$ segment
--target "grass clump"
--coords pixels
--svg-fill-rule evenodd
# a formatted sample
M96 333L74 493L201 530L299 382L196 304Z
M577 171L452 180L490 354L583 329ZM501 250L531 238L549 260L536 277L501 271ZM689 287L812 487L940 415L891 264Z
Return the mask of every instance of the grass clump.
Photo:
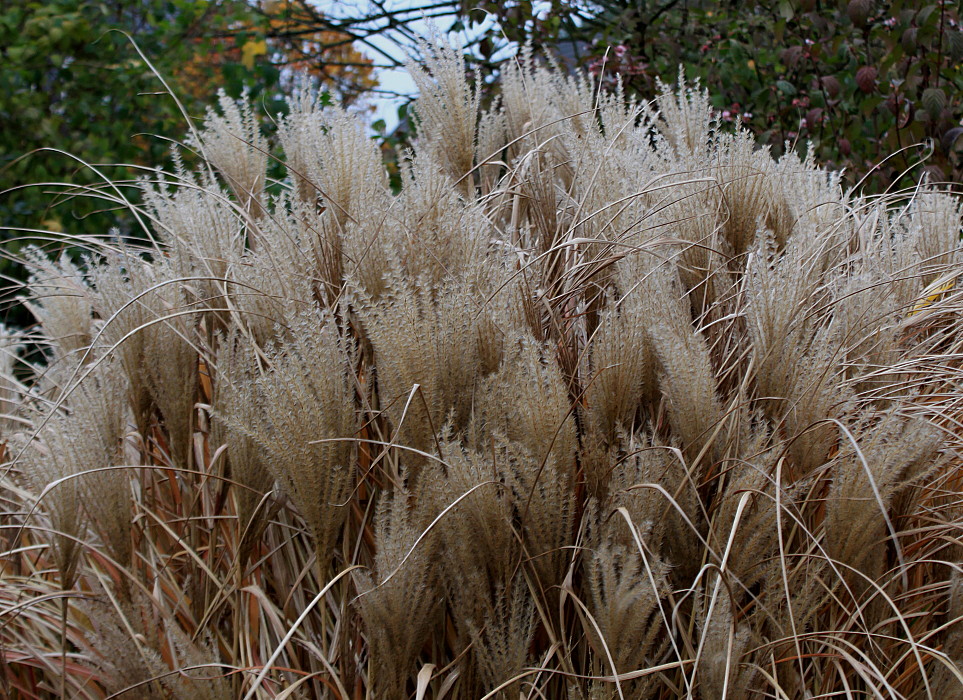
M482 110L456 51L439 43L418 75L420 137L405 165L401 194L392 195L375 146L352 115L298 92L278 131L290 171L277 196L267 195L265 148L249 106L222 100L193 144L210 159L204 171L160 173L142 183L150 247L91 233L82 266L32 250L25 261L35 273L21 297L39 323L22 333L1 329L2 468L2 688L11 697L248 697L416 698L963 697L960 561L962 323L960 199L924 183L912 192L873 198L842 190L840 176L791 153L775 160L741 131L725 133L699 85L664 86L655 101L642 105L522 55L501 72L501 103ZM43 365L20 354L25 341L47 347Z

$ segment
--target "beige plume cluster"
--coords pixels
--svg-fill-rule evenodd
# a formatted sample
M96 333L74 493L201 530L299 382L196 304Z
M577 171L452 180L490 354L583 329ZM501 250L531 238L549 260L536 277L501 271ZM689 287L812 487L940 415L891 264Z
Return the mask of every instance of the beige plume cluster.
M418 138L402 165L400 192L391 191L379 151L357 114L321 103L306 83L298 88L272 142L260 133L254 104L222 97L198 133L207 163L144 180L141 218L152 234L147 246L91 232L82 261L31 250L25 258L33 274L22 295L38 324L23 333L0 327L0 439L3 444L0 695L31 677L47 696L195 698L555 698L567 700L653 698L963 697L963 463L963 259L960 198L925 182L913 191L873 197L842 190L841 177L792 152L775 161L745 130L722 128L703 89L682 79L645 104L558 69L525 50L502 67L494 100L468 81L460 52L439 41L423 45L428 63L409 67L421 93L413 108ZM289 168L280 184L268 180L268 161L277 154Z

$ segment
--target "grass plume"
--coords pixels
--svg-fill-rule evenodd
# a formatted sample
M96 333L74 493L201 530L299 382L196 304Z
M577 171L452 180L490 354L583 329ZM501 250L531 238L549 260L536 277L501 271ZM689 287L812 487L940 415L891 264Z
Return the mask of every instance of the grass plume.
M963 692L961 624L963 373L961 206L959 196L924 181L915 190L871 198L842 188L840 175L795 152L776 160L744 130L722 125L705 91L683 78L643 105L522 51L500 71L500 98L485 106L457 51L434 38L424 66L411 66L418 87L416 149L401 162L401 191L392 194L380 155L359 116L299 86L273 138L261 133L254 104L222 97L193 144L209 159L193 174L182 164L142 184L151 240L125 244L90 233L80 261L31 247L23 256L33 276L14 295L37 323L16 332L0 326L1 692L14 697L183 697L478 698L958 698ZM269 153L287 166L281 182L267 183Z

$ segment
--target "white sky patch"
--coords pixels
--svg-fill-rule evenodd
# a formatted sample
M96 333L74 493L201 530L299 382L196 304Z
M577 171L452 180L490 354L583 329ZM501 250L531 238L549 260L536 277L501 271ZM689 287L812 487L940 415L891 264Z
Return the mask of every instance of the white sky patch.
M379 68L376 72L381 92L374 94L367 99L368 104L374 105L374 112L370 117L372 121L380 119L385 122L387 130L391 131L398 123L397 109L418 93L415 84L404 69L393 69ZM356 44L357 48L377 65L386 63L384 53L401 62L407 59L409 53L392 38L409 43L395 31L391 36L372 35L369 40L372 46ZM378 9L368 0L315 0L314 5L329 18L357 17ZM470 25L463 30L449 33L447 38L454 46L463 46L471 40L490 30L495 20L478 10ZM434 19L421 19L425 15L416 11L409 15L411 22L405 18L405 24L420 36L427 36L430 31L430 23L434 22L438 28L444 30L454 22L455 18L451 15ZM386 0L378 4L387 12L411 10L434 4L425 0ZM514 46L507 45L498 52L497 58L506 58L514 54ZM372 28L382 26L386 23L384 19L370 23Z

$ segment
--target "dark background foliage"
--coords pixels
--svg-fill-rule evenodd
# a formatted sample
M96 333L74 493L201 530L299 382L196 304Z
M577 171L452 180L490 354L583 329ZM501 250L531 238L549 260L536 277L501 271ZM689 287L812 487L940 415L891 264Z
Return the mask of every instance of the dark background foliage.
M639 95L651 94L655 76L672 77L674 66L684 64L688 76L700 78L727 122L739 119L778 155L787 143L811 142L815 158L829 166L848 170L850 185L864 178L872 191L916 184L924 167L931 180L959 183L963 177L959 149L963 111L963 34L958 3L914 0L873 1L780 0L776 2L687 2L605 3L610 18L600 34L590 66L610 78L618 73ZM601 45L615 45L604 63L598 56Z
M688 79L698 78L709 91L724 121L740 121L778 156L788 144L812 149L817 160L833 168L846 168L848 184L862 183L873 192L917 183L924 169L932 181L959 183L963 180L963 125L963 36L959 2L916 0L604 0L596 2L553 0L551 13L534 13L544 2L482 3L477 7L496 16L506 38L560 51L563 57L582 65L612 86L619 78L627 89L645 100L655 93L657 78L672 82L682 66ZM481 38L478 50L482 63L497 47L495 35Z

